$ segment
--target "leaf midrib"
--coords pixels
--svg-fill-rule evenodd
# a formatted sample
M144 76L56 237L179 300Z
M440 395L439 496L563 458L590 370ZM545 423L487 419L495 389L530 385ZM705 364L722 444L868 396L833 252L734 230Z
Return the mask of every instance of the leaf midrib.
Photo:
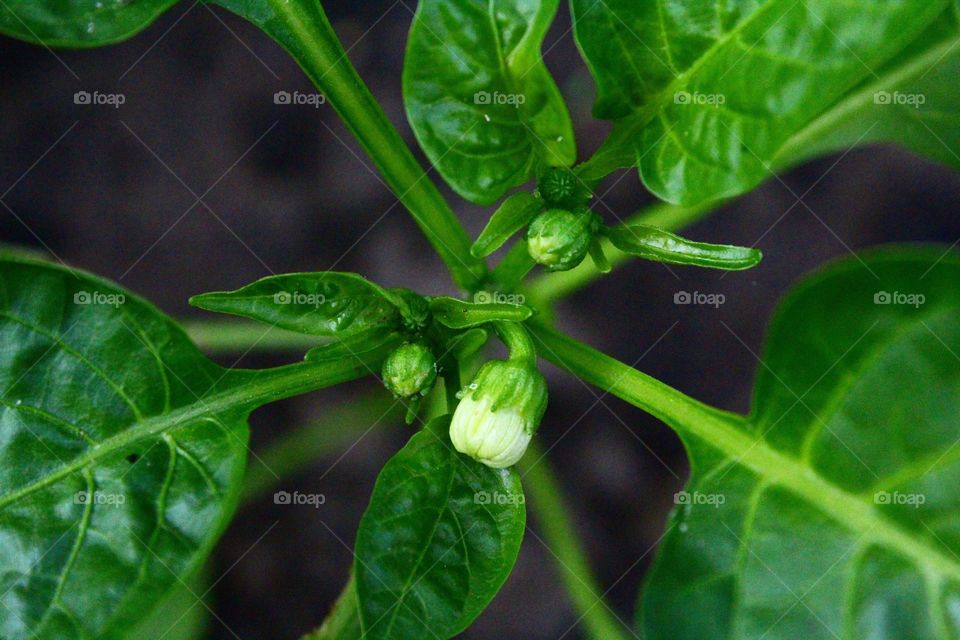
M747 420L741 416L711 408L616 360L538 326L535 331L539 343L546 346L543 356L585 380L652 414L674 428L681 435L694 437L768 482L790 491L843 526L858 533L871 532L866 539L893 549L914 562L928 574L945 574L960 582L960 562L930 545L927 541L910 535L904 529L880 514L863 497L855 495L828 481L795 458L777 451L762 439L755 439L745 427Z
M809 141L828 135L836 124L870 103L877 91L893 88L923 73L931 72L934 66L943 61L949 53L960 45L960 31L952 38L948 38L907 63L891 70L875 81L860 87L847 94L835 105L791 137L775 155L773 166L780 168L791 165L796 157L801 157Z
M50 485L88 466L128 448L136 442L192 424L197 420L210 416L219 416L231 412L250 411L266 403L352 379L368 372L367 364L356 358L334 361L306 362L255 372L233 370L227 377L229 387L166 413L135 421L116 434L103 440L81 455L35 481L0 496L0 509Z

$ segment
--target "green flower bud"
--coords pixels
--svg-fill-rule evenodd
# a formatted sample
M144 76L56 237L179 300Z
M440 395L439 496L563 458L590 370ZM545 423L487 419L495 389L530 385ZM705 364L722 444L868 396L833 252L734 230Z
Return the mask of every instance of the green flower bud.
M382 376L384 384L396 397L405 398L410 398L427 395L433 386L437 374L435 358L429 348L419 343L407 343L394 350L385 361L382 370Z
M430 311L429 304L425 298L408 289L399 288L391 290L395 296L401 312L403 328L410 332L417 332L421 331L429 324L430 316Z
M591 192L575 174L569 168L551 167L542 173L538 180L538 191L541 197L549 206L567 209L575 209L587 205L591 197Z
M596 215L588 210L576 213L560 209L551 209L540 214L529 227L527 234L528 251L534 261L552 271L563 271L571 269L580 264L587 254L595 232L598 227Z
M533 364L517 360L495 360L485 363L471 384L466 388L453 416L450 427L450 437L456 449L490 467L501 468L512 466L522 457L543 416L547 403L547 388L545 380Z

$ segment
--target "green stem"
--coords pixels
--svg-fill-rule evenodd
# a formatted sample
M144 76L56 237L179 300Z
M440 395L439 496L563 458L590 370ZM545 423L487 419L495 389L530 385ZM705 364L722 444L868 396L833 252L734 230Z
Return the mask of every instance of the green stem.
M513 291L535 266L535 261L531 258L525 241L521 240L515 243L508 251L502 260L494 269L491 275L492 282L497 286L501 287L507 292Z
M546 306L586 286L602 275L594 266L586 261L577 267L569 271L542 275L529 283L524 289L535 305ZM662 203L657 203L631 216L622 226L634 224L646 224L658 227L668 231L676 231L705 217L723 203L713 202L690 207L684 207ZM612 268L620 266L635 257L619 251L604 238L602 245Z
M351 572L350 578L321 627L306 635L302 636L301 640L354 640L363 636L360 621L354 574Z
M264 2L249 2L245 0L215 0L221 5L253 22L284 47L326 97L378 168L389 186L410 212L461 288L474 291L486 276L485 264L470 254L471 242L466 232L433 182L427 175L354 68L318 0L268 0Z
M886 546L913 562L924 571L940 573L960 581L960 563L936 545L917 539L916 534L878 512L872 500L860 493L855 493L813 472L807 462L773 447L748 425L744 417L710 407L657 380L570 338L545 328L536 328L534 332L543 356L585 381L651 414L673 428L684 441L691 455L698 455L705 447L714 450L708 455L720 455L758 477L765 483L788 492L819 510L826 516L855 535L861 536L864 544ZM696 457L691 465L696 468Z
M656 379L626 365L552 329L530 324L530 330L536 341L540 355L579 378L631 403L676 429L685 431L685 425L722 422L727 426L733 421L739 423L744 418L711 407L692 398Z
M325 339L297 333L259 323L230 320L203 320L182 322L189 336L201 350L213 354L224 354L243 353L249 351L305 351L325 343Z
M535 364L537 352L530 335L521 323L497 321L493 325L498 335L508 349L510 359L528 363L532 365Z
M446 413L454 413L459 401L458 395L462 387L462 385L458 362L454 361L453 366L448 370L444 374L443 380L446 404Z
M625 640L628 636L623 631L624 627L604 600L600 587L590 568L586 555L565 505L565 500L555 474L534 439L519 465L526 492L530 498L529 505L534 513L544 537L544 544L554 556L562 579L575 608L579 613L590 637L599 640Z
M395 342L356 357L316 362L305 362L264 370L230 370L218 383L216 387L192 404L181 406L161 415L143 418L114 435L100 441L97 446L48 472L41 479L13 490L0 496L0 508L113 455L129 450L134 444L160 435L189 423L212 416L234 415L246 413L271 402L304 394L369 375L371 370L377 370L389 351L397 346Z
M343 449L367 431L384 421L399 424L401 420L400 404L381 388L325 412L322 418L299 426L281 436L249 463L240 503L249 503L277 489L284 480L312 466L317 459Z

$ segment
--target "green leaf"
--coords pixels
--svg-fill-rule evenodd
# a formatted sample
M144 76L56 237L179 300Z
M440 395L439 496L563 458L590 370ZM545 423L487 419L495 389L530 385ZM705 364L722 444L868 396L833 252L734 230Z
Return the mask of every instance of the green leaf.
M209 594L210 580L204 568L198 574L182 583L177 583L164 601L160 603L152 613L126 635L126 640L141 640L145 638L156 638L164 640L200 640L209 622L210 611L213 607L204 596Z
M95 47L109 44L129 38L148 26L160 15L175 4L178 0L4 0L0 5L0 33L33 43L64 47Z
M530 224L534 218L544 207L544 202L528 191L520 191L508 197L494 213L486 226L471 248L471 253L478 258L486 257L495 252L515 234Z
M478 326L497 321L522 322L530 318L533 314L533 310L522 304L487 302L483 298L488 292L481 292L476 295L477 303L470 303L450 297L435 297L430 300L430 307L436 321L442 325L452 329L465 329Z
M649 260L667 263L730 270L742 270L754 267L761 261L762 255L759 249L694 242L658 228L646 225L637 224L606 229L606 233L612 244L622 251Z
M355 274L331 272L295 273L267 277L234 291L208 293L192 297L189 302L194 306L211 311L243 316L286 329L312 335L331 336L336 335L343 336L383 326L392 326L399 321L400 315L391 298L381 287Z
M246 461L249 411L268 402L359 377L378 367L386 353L373 354L369 358L300 364L260 371L226 370L204 358L175 323L144 301L106 281L50 264L4 259L0 261L0 372L5 391L0 402L0 530L3 538L0 553L0 636L7 640L116 640L125 637L176 586L193 574L210 551L234 511Z
M370 640L448 638L464 630L484 609L509 575L518 553L525 526L525 509L519 475L513 470L494 470L455 452L445 435L449 417L443 417L417 434L383 467L357 534L355 572L364 637Z
M836 638L939 640L960 636L957 602L960 597L960 530L956 513L960 505L957 415L960 410L960 257L941 248L885 249L842 261L799 285L778 310L759 369L752 414L747 419L710 409L616 361L549 332L539 331L545 355L669 423L683 439L691 460L692 476L671 518L645 589L639 633L650 640L701 640L741 638L832 640Z
M674 203L692 204L739 194L771 176L771 162L791 138L903 50L945 11L946 0L919 3L909 0L836 2L832 0L738 0L722 3L704 3L697 0L662 0L655 2L573 0L579 45L596 77L599 91L598 113L623 120L617 134L620 143L633 145L644 185L661 198Z
M835 151L845 151L855 145L876 142L891 142L900 144L920 154L960 169L960 153L952 143L960 138L960 87L956 81L960 74L960 7L954 6L908 49L866 82L794 136L775 159L776 164L787 165L812 157Z
M374 354L398 347L404 340L403 334L388 327L378 327L355 334L348 335L344 337L336 336L327 344L310 349L305 356L305 360L313 362L332 361L352 357Z
M411 126L432 164L460 195L479 204L490 204L534 175L538 162L555 167L573 164L576 154L572 125L561 95L539 54L543 40L556 12L558 0L421 0L410 33L403 74L403 93Z

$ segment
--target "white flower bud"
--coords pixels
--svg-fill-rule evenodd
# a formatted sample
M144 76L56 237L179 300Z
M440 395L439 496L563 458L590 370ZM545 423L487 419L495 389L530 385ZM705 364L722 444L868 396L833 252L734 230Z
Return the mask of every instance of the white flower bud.
M545 411L547 400L546 382L533 365L525 362L495 360L485 364L469 387L455 410L450 427L450 437L456 449L490 467L501 468L512 466L522 457Z

